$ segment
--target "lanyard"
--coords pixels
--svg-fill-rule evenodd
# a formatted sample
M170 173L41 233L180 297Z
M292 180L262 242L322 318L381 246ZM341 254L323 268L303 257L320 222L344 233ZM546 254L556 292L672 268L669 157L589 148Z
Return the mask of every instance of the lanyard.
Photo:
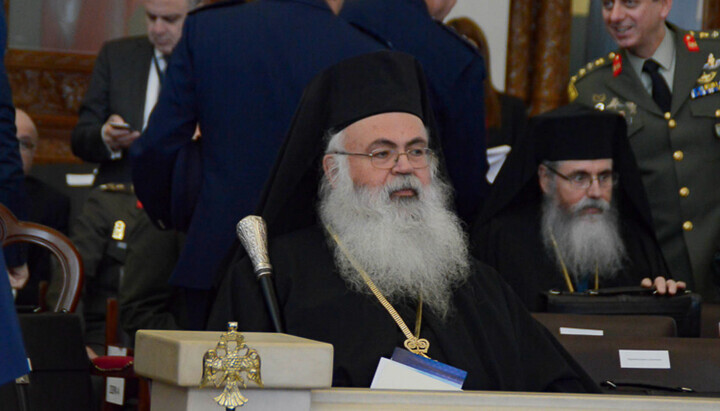
M566 283L567 287L570 292L575 292L575 290L569 275L568 271L561 254L557 243L553 234L550 233L552 243L557 257L560 263ZM598 275L599 268L596 262L595 279L594 289L598 291L599 285L599 273Z
M429 341L423 338L419 338L422 316L422 295L419 299L416 317L415 334L413 335L407 325L387 299L385 298L366 272L360 267L356 260L352 257L336 235L332 230L329 225L326 225L326 229L344 255L359 274L381 304L388 312L406 337L404 344L405 348L415 354L420 355L426 358L430 358L427 354L429 347Z

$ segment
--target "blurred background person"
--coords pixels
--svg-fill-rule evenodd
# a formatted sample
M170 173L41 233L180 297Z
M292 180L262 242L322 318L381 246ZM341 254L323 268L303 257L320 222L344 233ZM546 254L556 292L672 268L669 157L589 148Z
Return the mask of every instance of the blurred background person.
M98 54L90 83L80 108L78 122L73 132L71 142L73 154L88 162L99 163L94 184L131 182L130 163L127 157L127 149L140 135L156 102L170 55L181 37L183 25L187 12L199 4L200 0L142 0L146 14L147 36L123 38L107 42Z
M37 178L30 175L39 140L38 130L33 121L27 113L20 109L16 109L15 116L15 122L25 178L24 182L28 197L27 220L53 228L68 236L68 230L70 210L70 199L58 190ZM38 246L29 246L27 261L28 267L31 274L25 287L17 292L16 305L37 306L41 303L39 293L39 282L51 280L51 254L49 250Z
M513 145L525 131L527 124L527 108L521 99L498 91L494 86L491 79L489 47L484 32L474 21L466 17L461 17L450 20L446 23L476 47L484 59L487 74L483 83L485 107L485 120L487 128L487 135L486 142L488 150L488 160L490 168L488 172L488 179L491 184L497 175Z
M186 242L171 279L173 285L184 289L193 317L192 328L203 328L210 300L209 293L222 259L233 245L237 220L255 211L264 182L268 176L305 85L321 70L345 58L381 49L385 46L337 17L342 0L257 0L249 3L225 2L208 5L188 16L180 43L175 49L162 92L144 133L130 148L133 178L137 194L156 227L178 227L175 217L183 214L183 225L188 225ZM202 131L196 161L185 161L184 150L195 143L192 138L198 122ZM182 174L186 167L200 164L196 174ZM201 178L198 190L188 190L188 184ZM178 195L181 191L197 195Z

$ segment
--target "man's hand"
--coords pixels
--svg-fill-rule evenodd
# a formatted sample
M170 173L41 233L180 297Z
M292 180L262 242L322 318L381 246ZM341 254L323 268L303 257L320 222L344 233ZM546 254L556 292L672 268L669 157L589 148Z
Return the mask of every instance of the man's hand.
M659 276L653 281L649 278L644 278L641 282L641 287L648 288L652 288L654 287L658 294L664 295L665 294L671 295L675 295L678 290L684 290L686 287L686 283L682 281L675 281L671 279L666 280L664 277Z
M128 127L122 126L127 124L123 118L116 114L112 114L102 127L101 132L103 140L112 151L115 151L127 148L139 137L141 133Z
M29 272L27 264L23 264L22 266L8 268L8 272L10 284L13 289L22 289L26 284L29 278Z

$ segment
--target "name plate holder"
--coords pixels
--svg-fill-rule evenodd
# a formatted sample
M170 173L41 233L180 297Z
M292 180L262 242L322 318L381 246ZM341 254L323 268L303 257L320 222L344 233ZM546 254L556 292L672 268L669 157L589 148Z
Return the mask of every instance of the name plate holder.
M147 330L139 330L136 336L135 357L135 373L152 380L151 403L153 411L176 410L223 410L213 399L223 392L223 388L199 388L203 372L203 357L208 350L215 348L223 332ZM242 393L248 400L241 410L274 410L281 409L310 410L312 397L311 390L316 389L330 388L332 380L333 347L329 344L284 334L247 332L243 333L246 344L256 350L262 359L261 370L264 389L249 381L247 388L241 388Z

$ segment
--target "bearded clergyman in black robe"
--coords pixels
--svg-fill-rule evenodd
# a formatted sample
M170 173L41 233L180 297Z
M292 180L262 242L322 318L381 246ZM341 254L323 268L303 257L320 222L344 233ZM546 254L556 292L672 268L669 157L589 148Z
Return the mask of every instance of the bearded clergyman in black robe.
M473 256L497 269L531 311L540 311L544 308L540 292L553 290L581 292L592 289L626 286L655 287L659 293L675 294L677 289L686 287L684 283L665 279L670 275L653 231L650 211L634 158L626 137L626 121L619 115L597 111L572 104L532 119L529 133L522 144L517 144L495 183L486 207L473 228L471 237Z
M381 356L390 357L396 347L404 347L404 341L419 337L429 342L428 357L467 371L464 390L596 392L596 386L545 329L533 320L509 287L502 282L495 271L471 258L460 221L451 208L451 189L444 178L443 159L427 97L424 77L418 64L410 55L385 51L347 60L322 73L308 85L259 208L268 225L270 259L280 308L287 333L334 344L333 386L369 387ZM223 329L227 321L238 321L239 329L247 331L273 331L250 261L238 252L221 287L209 321L211 329ZM378 294L400 315L394 320ZM400 322L411 331L401 331Z

